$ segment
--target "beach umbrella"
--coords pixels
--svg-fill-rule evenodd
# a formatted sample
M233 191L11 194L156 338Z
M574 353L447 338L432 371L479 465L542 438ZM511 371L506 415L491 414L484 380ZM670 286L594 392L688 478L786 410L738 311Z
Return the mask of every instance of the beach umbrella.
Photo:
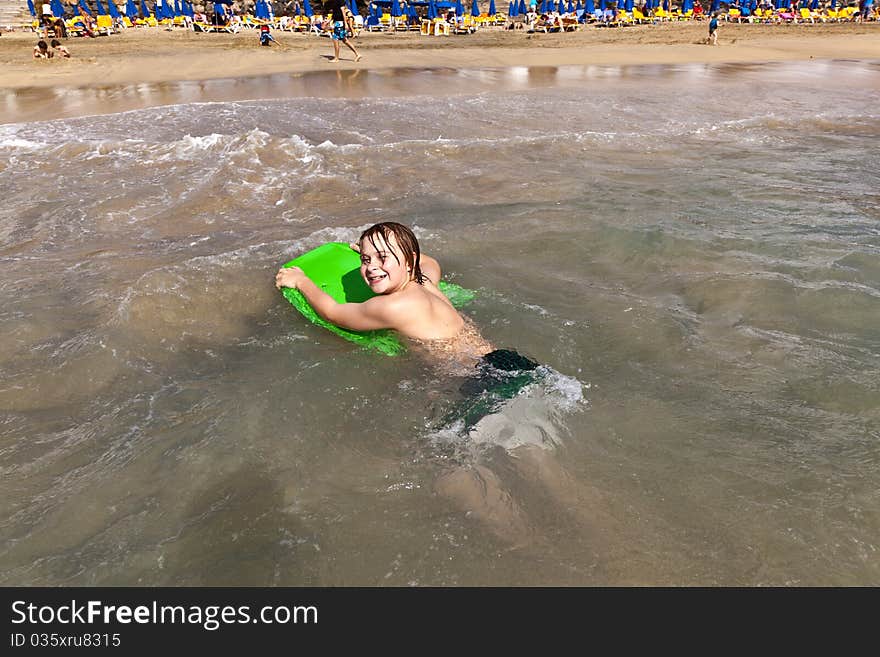
M50 5L52 13L54 17L61 18L64 16L65 12L64 8L59 0L50 0Z
M810 6L810 9L814 10L818 10L819 8L819 0L813 0Z
M115 0L109 0L108 5L109 13L111 17L120 19L121 15L116 4Z
M140 13L143 18L146 18L150 16L150 12L148 10L145 0L140 0Z
M507 12L509 17L515 17L516 15L516 8L513 2L510 2L508 8L508 12Z
M575 8L572 4L571 0L568 0L567 7L567 13L574 13L575 9Z
M314 13L310 4L308 0L303 0L302 7L303 15L310 18L314 17Z
M470 12L472 16L479 16L480 12L477 0L473 0L472 5Z
M518 14L520 15L524 15L527 13L526 10L525 0L519 0L518 10Z
M101 0L96 0L96 9L97 15L106 15L107 13L104 8L101 2Z
M136 6L133 0L127 0L125 11L125 15L131 20L133 20L137 17L138 13Z
M91 11L85 3L84 0L79 0L78 8L79 6L79 8L84 10L87 14L91 15Z
M358 16L360 15L358 9L356 0L351 0L350 5L350 11L351 9L353 15Z
M36 13L32 0L27 0L27 4L29 12L31 16L36 17Z
M456 5L456 15L460 17L464 15L464 10L462 2L462 0L457 0Z
M593 14L595 11L595 7L594 0L584 0L584 11L588 14Z
M563 0L557 0L556 10L559 14L564 13L564 7ZM551 10L552 8L552 2L551 4Z
M174 5L174 17L179 17L184 15L181 4L180 0L175 0Z
M401 9L398 0L392 0L391 5L390 13L392 17L397 17L401 16Z

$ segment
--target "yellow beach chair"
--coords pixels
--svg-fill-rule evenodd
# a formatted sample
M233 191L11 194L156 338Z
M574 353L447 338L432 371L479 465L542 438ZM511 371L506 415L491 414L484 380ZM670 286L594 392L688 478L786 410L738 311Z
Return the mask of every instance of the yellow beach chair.
M109 15L98 15L96 18L96 33L100 35L106 35L108 36L115 33L115 30L113 26L113 18Z

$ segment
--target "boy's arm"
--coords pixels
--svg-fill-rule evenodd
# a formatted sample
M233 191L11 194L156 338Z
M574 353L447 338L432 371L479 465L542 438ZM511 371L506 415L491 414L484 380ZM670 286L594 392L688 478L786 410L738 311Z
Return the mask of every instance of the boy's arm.
M315 284L297 267L281 268L276 277L276 288L288 287L299 290L320 317L340 327L356 331L361 331L396 328L395 318L400 317L397 301L379 295L361 303L339 303Z

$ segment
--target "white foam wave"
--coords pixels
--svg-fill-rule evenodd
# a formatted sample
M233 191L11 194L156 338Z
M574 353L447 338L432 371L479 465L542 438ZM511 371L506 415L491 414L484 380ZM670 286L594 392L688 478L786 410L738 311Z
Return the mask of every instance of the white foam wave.
M46 144L26 139L15 137L10 137L6 138L0 137L0 149L7 149L21 151L33 151L42 149L46 147Z
M453 446L459 454L476 454L487 447L500 447L509 451L528 445L552 450L562 444L566 432L564 416L588 404L584 393L591 385L542 365L538 370L540 375L537 381L522 388L515 397L502 403L497 409L481 418L469 429L461 419L429 432L428 438L432 444L440 446Z

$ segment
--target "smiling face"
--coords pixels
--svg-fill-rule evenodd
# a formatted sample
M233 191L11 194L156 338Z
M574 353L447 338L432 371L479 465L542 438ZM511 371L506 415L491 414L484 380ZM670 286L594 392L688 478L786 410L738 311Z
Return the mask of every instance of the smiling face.
M388 294L399 291L412 279L411 270L408 266L406 258L393 233L386 238L380 234L361 240L360 245L361 263L360 272L363 278L372 291L377 294Z

